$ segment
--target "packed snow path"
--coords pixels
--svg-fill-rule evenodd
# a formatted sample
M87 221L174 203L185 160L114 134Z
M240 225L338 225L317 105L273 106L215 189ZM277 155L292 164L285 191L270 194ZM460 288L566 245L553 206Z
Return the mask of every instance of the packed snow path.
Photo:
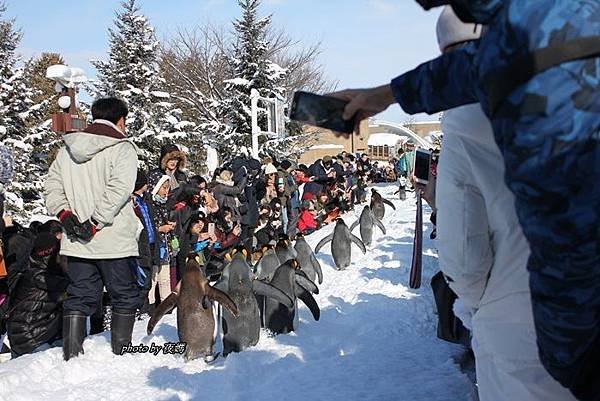
M271 337L263 330L259 345L242 353L233 354L208 366L201 358L186 364L181 355L130 354L115 357L111 352L109 333L88 337L84 344L85 354L68 362L63 361L61 348L56 348L0 364L0 400L19 401L50 400L297 400L363 400L452 401L471 400L471 384L454 360L463 352L460 347L445 343L436 338L436 319L429 279L438 271L437 258L430 235L429 210L425 208L423 283L419 290L409 290L408 285L416 205L411 193L406 201L397 200L395 185L378 186L383 196L393 201L397 210L387 207L384 220L387 236L376 229L372 246L364 256L354 244L352 249L353 263L346 271L335 271L329 245L325 246L318 257L323 267L324 281L316 298L322 311L320 321L314 321L307 308L301 304L299 329L294 334ZM174 313L164 317L151 336L145 334L147 321L136 322L132 344L177 342L176 317ZM328 226L307 238L312 247L334 229ZM356 211L343 216L349 226L360 214L363 206L357 206Z

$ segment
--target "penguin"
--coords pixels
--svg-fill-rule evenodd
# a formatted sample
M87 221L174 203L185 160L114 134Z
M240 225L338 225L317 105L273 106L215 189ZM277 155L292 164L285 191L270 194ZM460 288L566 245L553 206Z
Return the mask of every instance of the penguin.
M256 278L268 282L272 280L274 274L277 269L281 264L274 248L270 247L264 247L263 252L261 257L257 263L254 269Z
M254 279L250 276L251 266L247 263L244 253L236 253L224 269L220 278L214 287L228 294L238 307L239 317L235 317L227 310L223 310L223 352L225 356L232 352L239 352L258 343L260 334L261 322L259 306L256 297L258 295L273 299L289 308L293 308L294 304L290 297L277 288L265 282Z
M292 246L287 235L282 235L279 239L275 247L275 251L279 260L280 264L282 264L289 260L297 258L297 254L295 250Z
M334 261L338 270L343 270L349 266L351 262L351 242L354 242L361 250L365 255L366 251L365 245L359 238L352 234L342 218L338 218L333 233L322 239L317 245L315 249L315 253L318 253L322 247L330 241L332 242L331 248Z
M321 266L312 249L305 239L303 235L299 234L296 238L294 248L297 254L297 259L300 265L301 270L306 273L309 279L314 282L316 277L318 278L318 284L322 284L323 280L323 275Z
M177 324L179 341L187 344L184 357L187 362L202 355L207 363L214 359L213 353L214 339L213 335L215 325L211 301L217 301L227 309L233 317L238 317L238 310L236 305L229 296L221 291L210 286L196 258L190 257L185 265L182 277L174 292L167 297L156 309L147 326L147 332L149 336L158 322L167 312L177 305Z
M394 210L396 210L392 202L384 198L373 188L371 190L372 194L371 199L370 208L375 216L380 220L382 220L385 214L385 204L389 205Z
M360 218L353 223L350 228L351 233L360 223L360 230L361 238L365 246L368 246L372 244L373 231L375 224L385 235L386 233L385 228L381 221L373 214L369 206L365 206L362 211Z
M399 195L399 199L403 201L406 200L406 185L407 181L405 177L401 176L399 181L399 185L398 190L393 194L397 194Z
M285 334L297 330L297 299L302 300L312 313L313 318L317 321L320 319L320 311L319 307L311 293L310 289L305 287L308 283L311 287L316 288L315 284L311 282L299 268L299 264L294 260L290 260L278 267L270 283L272 286L277 288L294 300L293 307L289 307L269 298L266 299L263 311L263 319L265 327L276 334Z

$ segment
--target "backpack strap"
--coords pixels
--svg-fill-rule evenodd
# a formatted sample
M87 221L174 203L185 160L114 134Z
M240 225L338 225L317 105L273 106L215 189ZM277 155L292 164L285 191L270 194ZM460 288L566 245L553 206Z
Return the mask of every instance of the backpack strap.
M494 116L505 99L519 86L529 81L532 77L553 67L566 62L596 57L600 57L600 36L592 36L574 39L554 44L519 57L503 70L494 72L485 77L483 85L486 91L492 116Z

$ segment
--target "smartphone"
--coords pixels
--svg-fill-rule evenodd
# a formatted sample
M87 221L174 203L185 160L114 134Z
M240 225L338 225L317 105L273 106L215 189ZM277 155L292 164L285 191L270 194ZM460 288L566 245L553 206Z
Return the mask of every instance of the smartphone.
M208 231L209 235L214 235L215 233L215 223L208 223Z
M415 151L414 174L416 183L427 184L429 176L432 152L428 149L419 148Z
M335 98L302 91L294 92L289 118L293 120L347 134L352 134L355 126L355 117L349 120L344 120L342 117L347 101Z

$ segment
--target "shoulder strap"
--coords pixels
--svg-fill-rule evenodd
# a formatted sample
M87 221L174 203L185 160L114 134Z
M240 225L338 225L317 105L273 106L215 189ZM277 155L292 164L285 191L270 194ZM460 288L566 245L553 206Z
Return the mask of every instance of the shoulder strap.
M484 78L484 83L492 115L496 114L499 107L507 96L518 86L525 83L535 75L545 71L550 68L566 62L596 57L600 56L600 36L593 36L579 38L555 44L549 46L524 55L516 59L508 66L500 72L497 71L489 75Z

